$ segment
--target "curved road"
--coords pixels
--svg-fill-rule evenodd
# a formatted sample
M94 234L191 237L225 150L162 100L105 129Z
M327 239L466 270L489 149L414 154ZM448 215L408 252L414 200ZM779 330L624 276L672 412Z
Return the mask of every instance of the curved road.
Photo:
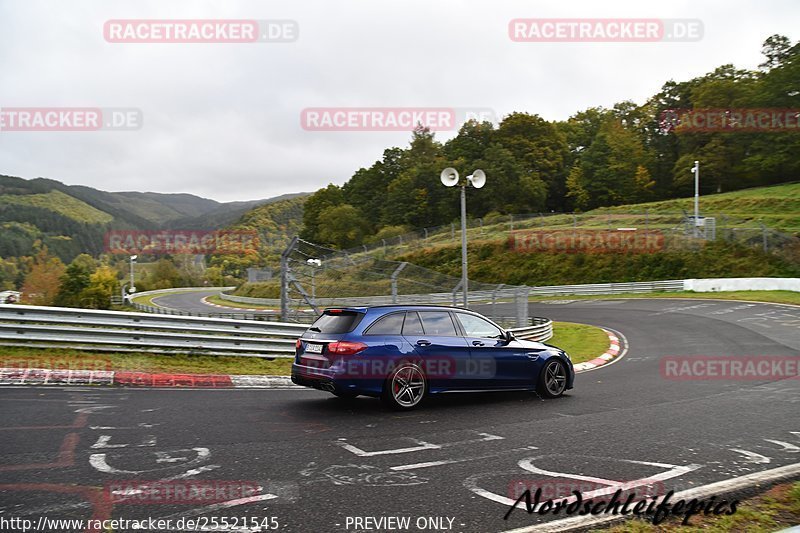
M363 519L396 516L411 518L410 531L422 531L419 520L445 520L435 531L491 532L531 526L548 519L516 510L506 522L507 500L518 484L564 481L575 475L626 482L657 477L663 490L681 490L800 462L800 379L682 381L663 377L661 371L664 356L770 356L800 358L800 308L767 304L692 300L609 300L532 304L532 314L608 327L624 334L629 352L615 363L577 376L575 389L558 400L545 401L528 394L450 395L434 399L414 413L390 413L374 399L343 400L312 390L173 390L47 388L0 388L0 408L5 426L0 433L0 517L89 517L91 510L117 517L277 517L281 531L386 531ZM256 483L271 495L222 503L136 504L134 498L111 506L89 496L107 483L176 478ZM169 295L171 304L187 295Z

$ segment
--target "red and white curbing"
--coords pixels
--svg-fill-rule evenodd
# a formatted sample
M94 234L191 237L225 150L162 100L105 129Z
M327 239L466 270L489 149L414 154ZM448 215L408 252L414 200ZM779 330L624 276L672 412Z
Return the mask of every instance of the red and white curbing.
M250 308L226 306L213 303L209 301L207 296L202 299L203 304L223 309L235 311L243 311L280 312L279 309Z
M0 368L0 385L96 385L161 388L268 388L275 389L302 388L290 382L290 378L286 376L242 375L214 375L109 371L69 370L57 370L33 368Z
M610 331L604 329L609 339L610 345L606 352L594 359L589 361L575 364L574 366L576 373L583 372L590 370L608 363L618 356L620 355L621 349L620 339Z

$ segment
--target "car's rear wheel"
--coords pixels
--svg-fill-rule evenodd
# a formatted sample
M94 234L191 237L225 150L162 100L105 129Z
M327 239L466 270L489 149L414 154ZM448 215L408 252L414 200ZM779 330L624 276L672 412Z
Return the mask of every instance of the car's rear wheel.
M562 395L566 389L567 377L566 366L560 361L554 358L547 361L540 374L536 390L541 396L549 398L555 398Z
M382 396L383 401L391 407L396 409L403 410L411 409L419 405L426 395L427 389L427 379L421 367L415 363L409 362L403 362L395 369L391 373L386 379Z

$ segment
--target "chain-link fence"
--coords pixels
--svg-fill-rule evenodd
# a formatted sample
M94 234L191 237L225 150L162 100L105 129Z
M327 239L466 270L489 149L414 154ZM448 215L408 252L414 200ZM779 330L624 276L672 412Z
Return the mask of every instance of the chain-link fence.
M457 305L463 301L463 289L460 279L410 263L381 259L369 254L355 254L335 250L295 238L282 255L281 278L281 313L284 320L305 321L325 307L394 304L428 304ZM531 288L511 285L468 282L468 302L492 303L490 316L501 325L519 327L529 325L527 300ZM498 304L514 302L512 306Z
M648 211L616 213L610 207L607 211L599 210L589 213L545 213L500 215L468 219L467 224L469 241L492 240L506 237L520 231L550 232L564 234L570 231L634 231L663 235L667 248L674 247L682 249L693 246L692 238L713 241L719 239L759 248L766 252L780 252L788 246L793 256L800 240L800 227L782 231L770 228L755 219L718 213L707 213L696 221L687 211L675 212ZM416 231L384 238L373 238L371 242L343 251L351 255L370 253L379 257L392 256L428 246L460 242L461 236L460 226L456 222L447 225L425 228Z

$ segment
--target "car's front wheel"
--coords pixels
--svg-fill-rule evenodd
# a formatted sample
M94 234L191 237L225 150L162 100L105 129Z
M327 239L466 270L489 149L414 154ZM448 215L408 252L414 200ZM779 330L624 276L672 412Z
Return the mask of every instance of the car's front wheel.
M427 391L427 382L426 377L421 367L415 363L407 362L402 362L387 378L384 387L382 398L385 403L391 407L396 409L403 410L411 409L417 406L424 398Z
M540 374L536 390L541 396L549 398L555 398L562 395L566 388L567 378L567 374L565 364L554 358L547 361Z

